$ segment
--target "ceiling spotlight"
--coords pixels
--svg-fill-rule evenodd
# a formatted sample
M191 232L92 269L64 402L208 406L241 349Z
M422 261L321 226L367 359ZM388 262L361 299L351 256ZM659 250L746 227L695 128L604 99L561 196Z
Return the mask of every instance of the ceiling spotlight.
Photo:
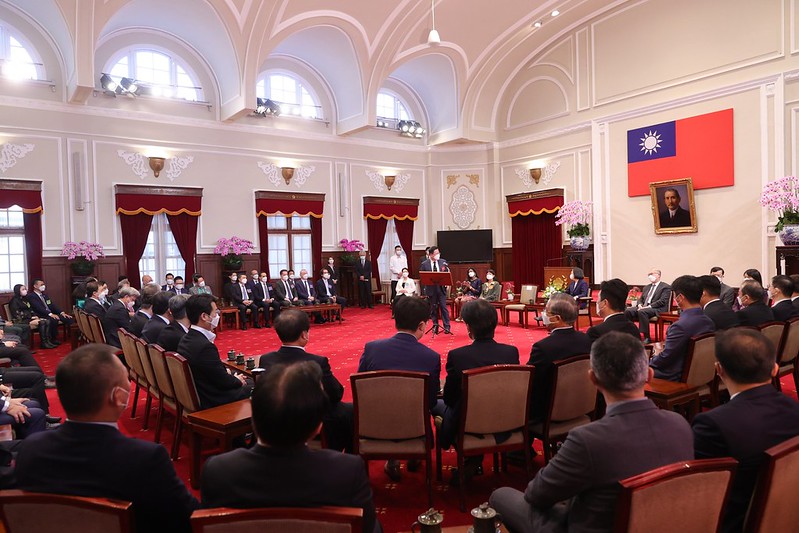
M279 116L281 112L280 106L275 102L270 99L261 98L257 98L256 105L255 114L263 117L268 116Z
M432 27L431 31L429 33L427 41L428 45L437 45L441 43L440 36L438 32L435 28L435 0L431 0Z
M551 13L551 16L554 17L558 16L561 13L557 10L553 10Z
M426 130L424 129L418 121L408 120L403 120L398 123L397 128L401 132L400 135L418 138L422 138Z
M534 28L539 28L543 25L542 24L540 21L536 21L533 25Z
M139 88L133 79L125 77L123 77L120 82L121 87L127 92L132 94L136 94Z
M100 79L101 86L104 90L114 92L118 86L116 82L107 74L103 73Z

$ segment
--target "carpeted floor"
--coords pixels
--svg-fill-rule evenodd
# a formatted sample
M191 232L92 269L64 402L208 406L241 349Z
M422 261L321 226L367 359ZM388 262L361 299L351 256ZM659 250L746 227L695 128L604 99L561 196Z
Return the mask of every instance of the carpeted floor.
M395 331L388 306L377 306L374 310L346 309L344 324L312 325L307 351L329 357L333 372L345 387L344 401L352 401L348 377L356 371L364 344L370 340L391 336ZM383 471L383 461L371 461L369 467L378 517L387 532L408 531L418 515L428 509L423 470L408 474L403 463L403 479L398 483L391 482ZM455 463L455 453L444 452L444 483L434 482L434 506L444 512L446 526L471 524L471 518L467 511L486 500L493 489L502 486L511 486L523 490L528 480L523 468L511 466L507 472L493 473L489 456L484 464L485 473L474 478L466 487L466 514L458 511L458 490L448 486L449 472ZM227 329L219 333L216 343L222 356L231 348L255 356L277 349L280 343L273 329L251 329L247 331ZM515 345L519 349L521 362L526 364L532 344L546 335L545 329L536 327L524 329L515 323L507 327L500 325L496 331L495 339L499 342ZM421 341L442 355L442 386L445 378L446 355L450 350L470 343L465 326L452 321L454 336L444 335L433 337L429 334ZM127 412L120 420L120 430L133 437L153 440L157 405L155 401L148 431L143 429L144 397L139 397L137 417L132 419ZM56 365L69 351L68 344L53 350L39 350L36 355L46 373L54 375ZM188 483L188 450L185 437L179 460L174 463L177 473ZM48 392L53 415L64 416L55 389ZM174 419L167 415L161 441L168 446L172 443L171 425ZM784 391L796 399L796 391L792 378L788 375L782 381ZM205 444L204 453L216 453L215 444L209 441ZM543 465L543 458L539 455L534 462L535 471ZM536 441L534 447L540 452L540 442ZM581 329L587 329L587 323L581 322Z

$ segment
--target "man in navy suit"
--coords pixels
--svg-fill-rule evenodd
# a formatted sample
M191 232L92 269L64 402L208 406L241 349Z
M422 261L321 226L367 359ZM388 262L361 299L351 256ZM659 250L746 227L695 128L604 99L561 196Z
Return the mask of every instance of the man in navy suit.
M445 334L451 334L449 310L446 304L446 286L426 285L423 290L430 300L431 308L431 317L436 332L438 329L438 313L440 310ZM447 261L441 258L440 249L436 246L431 246L428 251L428 258L421 263L419 271L440 272L450 272Z
M398 370L424 372L430 374L428 397L431 410L434 414L443 414L443 402L438 406L437 396L440 388L441 363L439 354L419 342L424 335L427 322L430 315L429 303L419 297L406 297L399 300L395 305L394 311L397 334L388 339L372 341L366 344L359 363L358 372L365 372L379 370ZM386 463L385 470L391 479L398 480L400 476L398 460Z
M238 308L239 312L241 330L247 330L247 309L251 311L253 319L253 324L256 329L261 327L258 321L258 308L254 303L252 291L247 285L247 276L243 271L234 282L231 276L231 283L225 286L225 296L230 300L232 305Z
M527 363L535 367L532 390L530 420L539 420L546 416L546 410L551 396L554 362L574 356L588 354L591 348L592 340L584 333L575 330L574 325L578 317L578 308L574 298L564 293L555 293L547 302L543 316L543 321L549 332L549 336L535 343L531 349L530 358Z
M190 294L188 289L185 286L184 280L182 276L175 276L174 279L174 284L170 291L174 294L186 294L186 295Z
M50 342L57 345L61 343L57 341L58 328L59 324L65 324L68 328L74 321L73 317L60 309L45 292L46 288L44 280L37 278L33 280L33 291L27 295L27 299L31 306L32 310L38 317L49 320L50 324L48 331L51 337Z
M142 287L140 297L138 301L140 305L136 313L131 319L130 333L141 338L143 329L153 316L153 299L155 295L161 291L159 285L151 282Z
M260 308L264 318L265 327L270 328L270 315L272 322L276 319L280 312L281 306L275 299L274 289L268 281L267 272L261 272L259 278L255 270L256 274L250 282L252 285L252 292L254 300L254 304Z
M192 326L178 344L178 353L187 359L191 368L202 408L205 409L248 398L252 390L252 380L241 374L231 373L222 362L218 350L213 341L216 337L212 330L219 324L220 314L216 304L216 298L211 295L204 294L191 296L186 304L186 314Z
M177 352L180 341L190 329L190 323L186 315L185 305L189 297L188 295L173 295L169 300L169 313L172 319L171 323L159 331L157 339L155 343L162 347L165 351L173 351Z
M167 273L165 277L165 284L161 286L161 290L164 291L168 291L173 292L174 290L174 282L175 276L171 273Z
M130 331L131 316L135 300L141 295L137 289L130 287L123 287L118 294L118 298L114 300L102 319L102 325L107 343L121 349L121 344L119 338L119 328Z
M118 499L132 502L137 531L190 531L189 516L199 505L176 474L167 451L162 445L124 436L117 427L118 419L127 408L130 397L130 384L127 371L110 346L99 344L87 344L67 355L58 366L56 373L58 395L69 420L59 428L29 437L20 449L16 464L17 488L28 491Z
M620 331L631 335L640 340L640 333L637 327L624 315L625 303L628 291L626 282L617 278L601 282L599 298L596 304L596 310L598 315L603 318L603 322L588 329L585 333L594 341L602 335L611 331Z
M364 308L367 306L373 309L373 303L371 291L372 266L370 260L368 259L365 251L361 250L359 253L359 258L355 265L356 276L358 276L359 298L359 302L360 308Z
M765 304L766 292L758 282L752 280L743 282L739 290L740 294L740 302L743 307L736 313L740 326L750 326L757 327L768 322L774 321L775 319L772 309Z
M171 322L172 318L169 308L170 299L176 294L169 291L161 291L152 298L152 308L153 316L144 326L141 337L148 343L156 343L161 331Z
M702 296L700 300L704 314L710 318L714 323L716 331L724 330L738 326L739 322L736 313L720 298L721 292L721 284L717 275L703 275L698 278L702 287Z
M649 273L648 277L650 284L644 287L640 298L636 307L630 307L625 310L625 314L630 320L639 322L639 330L643 335L644 343L650 343L650 319L660 314L669 310L672 296L670 286L661 280L661 270L652 268Z
M696 459L732 457L739 462L723 518L722 531L741 531L760 467L763 463L765 450L799 434L799 403L774 388L771 383L778 370L774 346L770 340L757 331L739 328L717 334L715 354L717 359L716 370L732 397L728 403L697 415L693 421L694 444Z
M363 461L359 457L330 450L313 450L306 445L319 432L328 400L320 384L324 379L318 364L308 360L300 360L292 364L276 364L258 380L252 399L252 418L257 444L250 448L242 448L209 458L202 472L201 494L203 507L229 507L240 508L341 506L361 508L363 512L363 532L376 533L382 531L376 517L369 477ZM278 321L286 315L297 310L282 313Z
M107 294L107 284L103 281L94 281L86 284L86 293L87 297L83 308L86 313L96 315L102 320L106 315L105 297Z
M791 299L794 288L793 282L790 277L783 275L779 275L772 278L770 288L772 300L772 304L771 309L776 321L786 321L799 314L799 309L793 306Z
M710 271L710 275L716 276L720 283L720 292L719 297L722 302L730 308L732 308L736 299L736 291L731 287L723 283L724 276L725 272L723 268L719 266L713 266Z
M329 271L326 267L321 270L321 278L316 283L316 287L320 302L325 303L338 303L342 308L346 307L347 301L345 297L337 295L336 285L333 280Z
M302 305L314 305L318 303L317 295L313 280L310 279L306 269L302 269L300 272L300 279L296 280L295 284L298 297ZM327 321L321 314L320 312L314 312L315 323L320 324Z
M282 344L279 350L262 355L257 366L269 370L273 365L286 364L293 364L304 361L311 361L317 364L322 372L322 384L330 402L329 410L323 416L325 433L327 437L328 447L332 449L350 451L352 447L353 421L353 408L351 403L341 402L344 388L333 374L327 357L309 353L305 350L309 340L310 320L305 312L295 309L288 309L275 320L275 330Z
M691 337L715 331L715 325L711 319L703 313L700 303L702 292L702 287L697 277L687 275L676 278L672 285L672 291L675 299L680 309L680 318L667 329L665 344L658 343L655 347L650 364L654 371L655 377L672 381L680 381L682 374L686 355L687 357Z

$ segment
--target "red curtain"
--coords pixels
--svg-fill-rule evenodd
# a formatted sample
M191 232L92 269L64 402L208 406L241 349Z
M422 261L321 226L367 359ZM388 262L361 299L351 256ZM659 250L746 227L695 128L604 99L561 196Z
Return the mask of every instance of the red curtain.
M23 217L25 238L25 251L29 280L42 277L42 255L43 245L42 232L41 211L34 213L23 213Z
M522 284L536 283L541 287L545 285L548 280L544 280L544 268L547 264L547 260L560 258L562 241L560 228L555 225L555 213L543 213L539 215L516 216L512 218L512 239L514 252L512 261L514 281L517 292Z
M364 218L383 218L388 219L392 218L406 220L406 219L415 220L418 218L418 205L394 204L389 201L384 203L364 203Z
M380 280L378 264L378 260L385 236L388 220L384 218L367 218L368 248L371 254L372 274L376 280L378 289L380 288Z
M257 216L259 231L260 257L260 268L262 272L266 272L269 276L269 263L268 259L269 255L268 237L267 218L266 216Z
M312 217L310 218L311 232L312 256L312 264L314 272L317 277L321 276L322 260L322 218Z
M146 246L148 236L151 228L153 216L145 213L141 213L136 215L126 215L120 216L120 222L122 237L123 250L125 251L126 269L126 273L132 286L137 288L141 288L141 278L138 264Z
M400 243L406 255L410 260L412 253L412 243L414 224L414 219L407 219L403 220L395 219L395 225ZM408 260L408 266L411 276L413 275L412 266L412 261Z
M185 263L185 278L189 281L196 271L196 266L195 259L196 257L198 221L198 217L183 213L178 215L167 215L171 230L175 239L178 248Z

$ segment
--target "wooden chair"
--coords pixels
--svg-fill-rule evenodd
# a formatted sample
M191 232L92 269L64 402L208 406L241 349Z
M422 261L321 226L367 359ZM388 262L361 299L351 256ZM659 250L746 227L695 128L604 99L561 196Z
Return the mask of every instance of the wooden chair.
M152 405L153 398L160 398L160 393L150 358L148 348L146 341L131 334L137 353L140 366L144 377L143 383L147 397L145 407L144 419L142 429L147 430L149 426L149 417Z
M715 333L713 332L692 337L689 342L688 352L685 358L680 382L698 387L699 398L708 398L711 407L719 406L718 383L715 368Z
M166 353L161 346L151 344L147 347L150 358L150 360L158 387L159 401L160 405L156 423L156 427L154 439L155 442L160 442L161 431L163 424L163 417L164 411L169 411L175 415L175 424L173 430L173 437L176 436L178 427L180 423L180 407L175 396L174 388L166 361ZM173 441L172 452L173 459L177 459L177 450Z
M655 317L650 318L650 326L654 326L655 333L653 337L655 341L661 341L660 334L661 328L657 327L659 319L656 315ZM665 313L671 313L673 309L674 304L673 299L673 294L671 290L669 290L668 305ZM649 337L649 335L646 336Z
M533 436L542 440L545 462L550 460L558 440L566 437L571 429L590 423L593 414L596 408L597 390L594 384L588 379L588 371L590 367L589 355L585 354L554 362L552 376L552 392L547 408L547 413L543 421L531 424L530 429Z
M3 304L4 316L5 320L13 324L13 322L11 319L10 304L8 303ZM31 327L30 336L30 344L32 350L35 344L34 338L34 334L38 332L38 326L34 327Z
M40 493L15 490L0 491L0 517L8 533L129 533L134 531L132 504L128 502L99 498Z
M799 357L799 317L794 317L787 321L786 327L779 352L779 356L777 360L779 367L779 371L777 375L773 380L774 386L781 391L781 377L790 373L793 375L795 385L799 391L799 367L797 364L797 357Z
M525 455L525 463L528 477L532 477L532 466L530 452L531 446L527 424L534 367L526 365L512 365L506 364L467 370L463 372L462 397L460 408L461 419L454 446L456 450L459 478L460 511L465 512L465 457L493 453L495 460L495 472L497 453L521 449ZM438 480L442 479L441 445L436 445ZM500 444L496 443L493 434L509 432L511 436Z
M774 344L775 354L775 360L780 361L781 346L783 337L786 327L786 322L778 321L772 321L760 325L757 329L768 338Z
M100 318L96 315L92 314L88 314L87 317L88 321L92 334L92 341L96 343L107 344L105 335Z
M591 312L593 307L594 301L593 297L589 292L589 296L581 297L577 298L578 308L578 324L579 322L579 316L587 316L589 323L589 327L593 327L593 318Z
M220 319L218 329L219 332L223 331L226 318L231 318L235 323L235 328L236 330L240 329L240 321L238 308L230 305L223 299L219 299L219 305Z
M195 511L191 517L192 533L231 533L244 531L283 532L300 531L304 533L362 533L362 508L336 507L312 507L298 508L276 507L274 508L240 509L222 508L214 508Z
M133 336L121 327L119 330L119 337L122 348L122 354L125 365L128 369L129 380L135 385L135 389L131 407L131 418L135 418L135 416L141 384L140 377L143 381L143 369L140 368L137 349L133 341Z
M722 515L737 463L733 458L684 461L661 467L620 481L621 489L616 505L616 514L614 532L619 533L633 532L662 533L701 533L718 531Z
M377 283L377 279L373 277L370 279L371 285L371 291L373 302L378 303L377 300L379 297L379 303L384 303L386 295L386 291L381 288L378 288Z
M767 458L763 466L755 489L746 520L744 530L749 533L777 531L791 531L799 521L799 508L796 504L795 496L799 477L799 437L794 437L769 449L764 452Z
M519 304L509 304L503 307L503 321L505 326L508 326L510 321L510 312L515 312L519 313L519 320L523 325L524 329L528 327L528 317L531 309L527 306L536 303L538 290L538 285L522 285Z
M421 372L389 371L374 371L350 375L354 408L354 454L360 454L365 460L374 459L422 459L426 461L426 477L429 505L433 503L432 482L432 458L433 436L429 411L429 375Z
M187 360L182 356L174 352L166 352L165 356L169 373L174 389L175 397L179 406L181 421L177 424L174 437L175 441L173 445L173 457L179 450L182 430L184 426L188 424L187 415L201 410L200 400L196 388L191 370ZM197 483L197 480L192 479L192 484Z

